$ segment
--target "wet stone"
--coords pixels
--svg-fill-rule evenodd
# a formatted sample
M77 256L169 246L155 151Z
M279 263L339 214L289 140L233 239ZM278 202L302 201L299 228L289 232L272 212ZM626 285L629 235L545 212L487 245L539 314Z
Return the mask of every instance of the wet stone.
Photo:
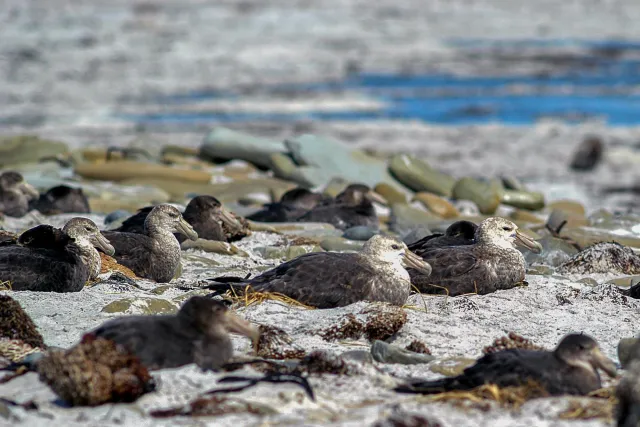
M356 226L348 229L344 231L342 237L350 240L365 241L369 240L373 236L378 234L378 230L371 227L365 226Z
M481 182L469 177L465 177L457 181L452 191L452 196L456 199L469 200L475 203L478 207L481 213L489 215L494 213L500 204L502 197L499 189L487 183Z
M389 169L395 178L407 187L415 191L424 191L447 197L451 197L455 181L451 176L440 172L434 169L427 163L411 155L400 154L393 157L389 163Z
M163 299L153 298L125 298L108 303L101 311L104 313L114 314L118 313L135 315L144 314L142 315L163 314L171 314L177 312L177 306L171 302Z
M459 216L459 212L454 205L445 199L434 194L423 192L419 192L414 196L413 201L418 201L429 211L438 216L444 218L455 218Z
M392 345L375 339L371 347L371 352L373 359L380 363L399 364L403 364L405 365L429 363L435 359L435 357L427 354L423 354L415 352Z

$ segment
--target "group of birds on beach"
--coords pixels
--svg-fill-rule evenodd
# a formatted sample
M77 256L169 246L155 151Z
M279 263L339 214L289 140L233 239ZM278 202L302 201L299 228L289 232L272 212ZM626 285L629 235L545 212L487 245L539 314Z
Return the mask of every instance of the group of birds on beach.
M113 257L140 277L160 282L171 282L180 267L182 241L201 238L229 242L241 239L250 233L248 221L275 222L327 222L342 230L361 225L378 228L378 220L373 203L379 201L375 192L365 185L355 183L333 198L299 188L286 192L279 202L266 205L259 211L244 219L230 212L213 196L194 196L183 212L168 204L145 207L127 219L116 229L102 232L92 220L80 217L71 218L61 230L49 225L39 225L18 235L0 231L0 282L7 282L13 291L77 292L100 274L101 260L105 255ZM517 246L539 254L541 245L519 230L516 224L504 218L490 217L477 224L464 220L455 222L442 234L432 234L409 244L383 234L376 234L356 253L320 252L308 253L283 263L252 278L213 278L204 286L216 295L232 288L236 292L271 292L285 295L306 305L322 309L345 306L360 301L384 302L401 306L406 302L413 287L423 293L448 295L483 294L514 287L525 280L526 261ZM196 296L186 301L176 315L150 316L124 316L107 322L90 333L96 336L112 340L136 355L151 369L170 368L195 363L204 369L221 369L234 355L228 333L239 333L257 343L260 333L257 328L234 314L222 301L211 296ZM397 392L432 393L454 390L468 390L489 383L504 387L536 380L550 395L573 394L584 395L601 387L599 368L612 377L616 375L616 365L601 353L595 339L583 334L570 334L560 341L555 350L505 350L486 355L457 377L433 381L411 381L397 387ZM0 211L9 216L22 216L36 205L42 213L62 212L83 207L81 190L56 188L41 196L15 172L5 172L0 177Z
M515 244L539 253L542 247L523 233L510 220L494 217L486 219L477 225L468 221L459 221L451 225L444 234L434 234L407 245L394 237L377 234L368 240L361 251L356 253L316 252L302 255L250 279L237 280L211 279L209 289L237 288L240 292L248 285L253 292L275 292L286 295L304 304L322 308L344 306L361 300L386 302L401 305L405 303L413 286L423 293L457 295L468 293L486 294L500 289L509 289L524 280L526 262ZM59 292L80 291L87 280L95 279L100 270L100 251L107 255L113 255L117 262L129 268L139 277L161 282L171 282L180 267L181 243L186 239L196 240L200 238L228 242L238 240L250 233L247 220L229 212L214 196L195 196L182 213L174 206L167 204L145 207L124 221L114 230L102 231L88 218L73 218L60 231L44 224L28 230L20 236L5 235L0 244L0 280L8 282L13 290L55 291ZM248 218L279 221L290 220L333 223L338 228L378 224L374 203L380 197L364 184L351 184L333 199L299 188L286 192L279 203L271 203ZM23 181L16 180L16 192L26 185Z

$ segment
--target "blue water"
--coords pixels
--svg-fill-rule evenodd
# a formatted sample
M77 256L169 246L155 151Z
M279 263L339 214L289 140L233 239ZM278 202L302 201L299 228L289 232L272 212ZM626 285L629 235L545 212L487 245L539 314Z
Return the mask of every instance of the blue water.
M425 122L450 125L493 123L516 125L528 125L546 117L574 123L597 118L615 126L639 125L640 119L640 42L628 41L530 40L507 41L491 40L451 40L450 44L459 52L462 59L473 65L474 61L495 62L495 75L463 76L439 72L419 75L394 75L363 73L349 76L342 81L313 83L301 85L282 85L264 89L267 95L271 92L276 99L287 94L356 92L383 102L384 108L375 112L354 110L334 112L309 111L293 114L267 114L248 112L234 114L179 112L178 107L172 112L171 107L209 99L238 99L241 95L230 93L205 91L174 95L156 100L167 108L166 113L156 114L122 115L125 119L148 125L159 124L228 123L248 121L351 120L420 120ZM511 74L509 65L520 65L529 63L536 72Z

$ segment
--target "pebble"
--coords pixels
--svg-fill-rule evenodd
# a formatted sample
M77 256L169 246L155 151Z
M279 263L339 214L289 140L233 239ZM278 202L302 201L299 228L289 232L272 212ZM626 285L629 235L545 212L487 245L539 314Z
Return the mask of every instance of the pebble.
M41 139L37 136L29 135L0 137L0 166L5 168L11 165L16 165L26 163L38 163L42 158L49 157L53 157L69 152L68 148L66 144L62 142Z
M178 307L170 301L157 298L125 298L119 300L113 301L102 308L101 312L106 313L113 314L117 313L133 315L169 314L177 312Z
M343 238L351 240L364 241L369 240L372 236L377 235L379 231L371 227L365 226L355 226L345 230L342 236Z
M425 162L412 155L400 154L393 157L389 163L389 169L395 178L407 187L415 191L424 191L433 193L442 196L451 197L453 189L455 183L455 179L448 175L440 172L434 169Z
M457 218L460 214L454 205L445 199L434 194L425 192L419 192L414 195L412 201L419 201L426 209L442 218Z
M371 354L374 360L381 363L394 364L402 364L407 365L428 363L434 360L435 356L418 353L395 346L379 340L375 340L371 346Z
M405 204L393 204L391 207L389 226L390 230L400 235L403 235L415 229L423 226L431 221L439 219L436 215L423 209L421 209Z
M573 155L570 165L571 169L578 171L589 171L594 169L602 160L604 151L604 144L602 140L599 136L591 135L593 136L587 136L579 145Z
M212 175L207 172L197 170L180 168L151 163L122 160L123 161L113 161L102 163L83 163L75 166L75 173L87 179L99 180L120 182L126 180L139 178L152 179L159 179L191 183L198 183L205 184L211 181Z
M464 177L457 181L452 191L452 196L456 199L469 200L475 203L478 207L481 214L490 215L494 213L498 207L501 201L501 189L496 186L485 183L469 177Z

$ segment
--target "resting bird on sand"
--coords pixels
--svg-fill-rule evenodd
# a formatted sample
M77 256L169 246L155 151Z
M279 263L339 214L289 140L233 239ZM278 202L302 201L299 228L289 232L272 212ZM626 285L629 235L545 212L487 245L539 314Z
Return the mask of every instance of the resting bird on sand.
M284 294L302 303L319 308L330 308L344 306L363 300L387 302L398 305L404 305L412 288L406 267L413 267L428 275L430 266L408 250L405 244L391 237L376 235L366 242L362 250L358 253L317 252L302 255L248 280L240 280L238 284L222 283L208 285L210 289L223 290L233 287L236 292L242 292L248 284L255 292L272 292Z
M298 222L321 222L333 224L337 228L343 230L356 226L368 226L377 229L379 226L378 218L373 203L374 201L382 204L386 204L385 200L367 186L362 184L351 184L333 200L319 205L297 219Z
M542 249L541 245L518 231L518 227L511 221L497 217L482 220L475 233L475 243L459 246L439 247L422 251L422 258L432 266L431 276L425 277L417 271L410 271L413 284L423 293L458 295L470 293L485 294L498 290L512 288L525 279L526 263L522 253L514 247L515 243L539 254Z
M73 188L66 185L59 185L49 189L36 200L30 203L30 209L34 209L46 215L53 215L63 213L90 213L90 209L88 200L81 188Z
M446 229L444 234L437 233L427 236L408 245L410 250L420 256L422 256L433 249L448 246L457 246L470 245L475 243L475 234L477 229L477 225L469 221L461 220L453 223Z
M198 234L199 238L203 239L227 242L237 240L249 234L247 230L244 230L245 224L231 212L227 211L215 197L206 196L196 196L188 203L182 215L185 220L189 223ZM141 209L135 214L124 221L121 226L113 231L132 233L144 234L144 227L145 221L148 215L154 207L149 206ZM175 236L179 243L185 242L186 238L180 233L176 233Z
M511 349L488 354L482 357L472 366L464 370L460 376L431 381L414 381L396 388L396 392L434 394L457 390L469 390L487 384L493 384L502 387L525 385L531 381L536 382L551 395L585 395L602 387L597 369L601 369L614 378L616 374L616 367L614 362L602 354L596 341L587 335L571 334L563 338L554 351L542 351Z
M9 281L12 290L23 290L61 292L73 292L80 291L88 280L96 277L100 270L100 257L94 246L112 256L114 249L100 232L97 226L88 218L71 218L61 231L49 225L40 225L24 232L19 238L16 244L0 247L0 281Z
M143 364L150 369L161 369L178 367L186 364L195 363L203 369L219 369L233 356L233 348L229 333L241 334L251 339L255 346L259 337L259 329L237 316L223 302L202 296L194 296L185 302L176 315L124 316L108 321L93 331L96 336L114 341L138 356Z
M197 240L198 236L189 223L184 220L177 208L167 204L162 204L153 208L146 218L144 224L145 234L132 233L113 231L103 231L104 236L111 242L116 251L114 257L121 264L132 270L137 276L154 280L158 282L170 282L174 277L180 264L181 256L181 248L173 233L180 232L192 240Z
M28 213L29 209L29 201L39 198L39 192L32 186L26 182L20 173L13 171L6 171L0 175L0 212L11 217L21 217Z
M246 217L248 220L260 222L292 222L320 204L326 198L321 194L315 193L303 188L295 188L285 193L281 198L279 202L265 204L261 210Z

